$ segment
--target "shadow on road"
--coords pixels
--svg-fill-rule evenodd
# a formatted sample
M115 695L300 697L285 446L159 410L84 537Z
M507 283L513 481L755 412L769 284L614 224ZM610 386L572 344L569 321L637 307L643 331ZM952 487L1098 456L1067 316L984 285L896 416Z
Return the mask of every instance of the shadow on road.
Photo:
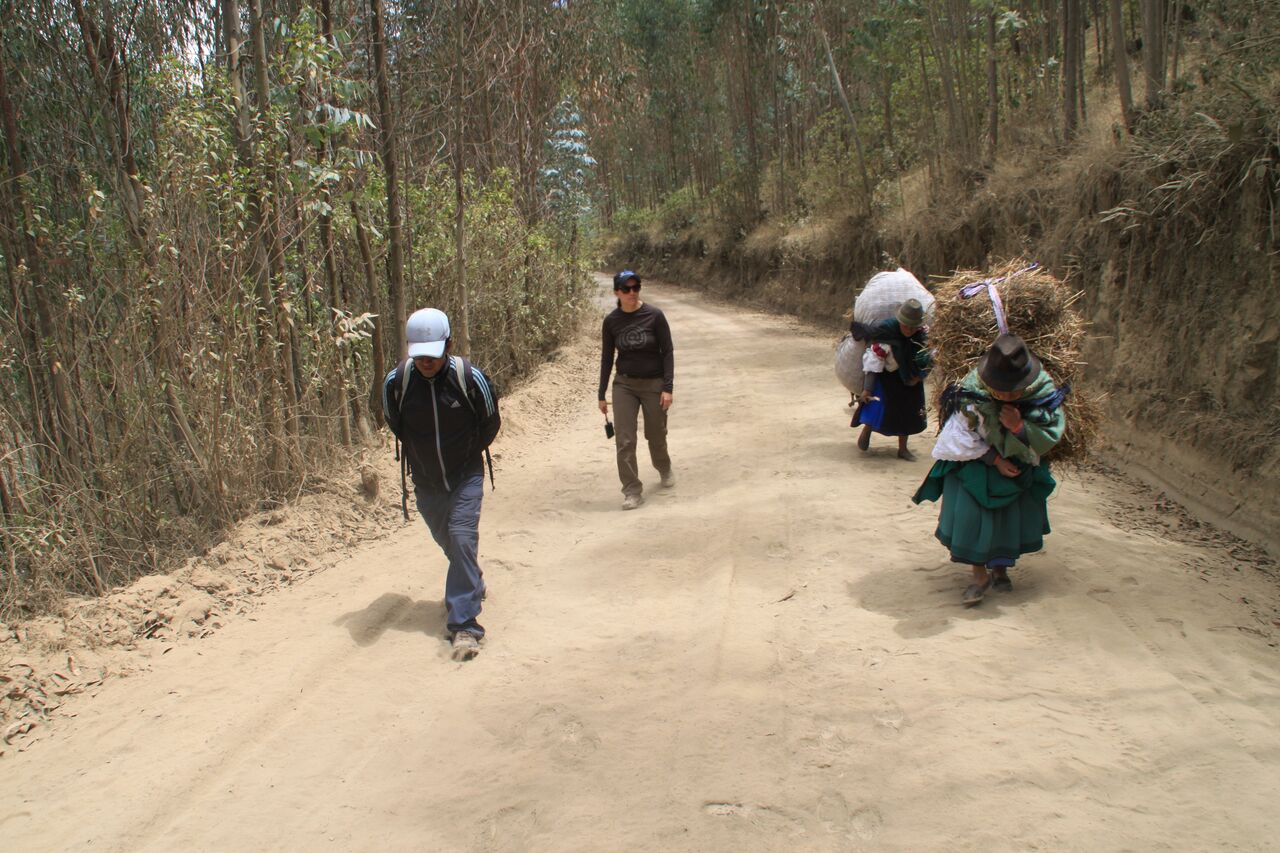
M961 593L970 580L968 567L946 561L912 568L898 567L873 572L860 579L846 583L847 592L862 608L897 618L896 633L907 638L922 638L936 635L950 629L959 621L987 620L999 617L1004 609L1021 607L1048 596L1061 594L1047 575L1054 570L1043 565L1052 561L1044 560L1029 571L1018 565L1010 572L1015 587L1012 593L989 591L981 604L967 609L961 603Z
M446 625L446 615L442 601L415 601L402 594L385 593L361 610L344 614L335 621L334 625L345 626L356 643L361 646L368 646L378 641L387 630L418 632L434 637L442 636Z

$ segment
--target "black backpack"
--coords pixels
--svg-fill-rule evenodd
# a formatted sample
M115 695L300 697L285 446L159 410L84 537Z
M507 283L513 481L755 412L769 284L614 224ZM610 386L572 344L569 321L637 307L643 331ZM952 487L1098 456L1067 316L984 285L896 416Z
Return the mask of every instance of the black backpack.
M469 378L472 365L466 358L461 356L450 356L448 371L463 399L474 415L476 413L474 404L469 395ZM407 390L412 373L408 369L411 359L403 359L397 365L394 372L392 387L396 392L395 404L399 407ZM408 522L407 458L402 450L400 439L396 436L395 452L396 458L400 463L402 490L402 511L404 518ZM495 487L492 459L488 446L483 450L490 477L491 489Z

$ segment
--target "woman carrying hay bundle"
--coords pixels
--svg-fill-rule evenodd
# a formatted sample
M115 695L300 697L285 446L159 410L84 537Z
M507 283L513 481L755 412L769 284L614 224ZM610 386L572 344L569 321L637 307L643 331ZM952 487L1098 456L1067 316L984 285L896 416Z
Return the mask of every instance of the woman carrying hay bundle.
M862 452L869 451L871 432L898 438L898 458L913 462L915 457L907 447L908 437L923 432L927 425L924 391L924 382L932 363L927 343L927 330L924 325L925 311L920 301L914 298L902 301L894 317L872 325L853 322L849 329L855 339L868 341L862 364L866 376L852 426L863 425L856 444Z
M935 465L912 499L916 502L942 500L936 536L950 551L952 561L972 566L972 582L965 590L961 599L967 607L980 603L988 589L1012 590L1008 571L1022 554L1039 551L1050 528L1047 515L1047 499L1057 485L1042 457L1062 439L1065 424L1062 403L1065 396L1019 336L1003 333L962 381L945 392L940 416L945 423L933 450Z

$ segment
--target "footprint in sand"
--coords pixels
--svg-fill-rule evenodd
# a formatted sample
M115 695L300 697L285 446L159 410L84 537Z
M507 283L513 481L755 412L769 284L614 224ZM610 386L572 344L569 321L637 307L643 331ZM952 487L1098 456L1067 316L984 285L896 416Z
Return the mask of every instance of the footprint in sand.
M838 791L828 790L821 795L817 804L816 813L817 818L829 833L841 835L848 835L851 828L850 824L851 810L847 801Z
M514 853L532 848L531 839L539 830L539 822L536 807L531 803L520 803L499 809L481 820L476 848L487 853Z
M522 739L532 747L547 749L558 758L574 761L584 758L594 752L599 746L599 738L581 721L561 706L541 706L524 725Z
M890 700L885 700L881 708L872 714L872 718L883 739L895 739L901 736L903 729L911 723L897 703Z
M880 833L884 822L883 816L875 806L866 806L855 811L850 817L850 825L854 833L862 840L870 840Z
M880 811L874 806L864 806L853 809L843 795L833 789L823 792L818 802L816 813L818 819L829 833L852 839L868 841L880 833L884 822Z
M769 805L731 802L714 802L704 802L703 811L708 815L739 820L759 831L770 834L785 833L794 836L805 835L805 828L802 818L789 814L781 808Z
M820 768L830 768L834 760L845 758L857 749L857 739L851 736L847 736L835 727L824 725L820 730L798 737L797 741L799 745L808 750L818 753L809 762Z
M772 559L788 559L791 555L791 551L785 544L776 542L768 545L766 549L767 556Z

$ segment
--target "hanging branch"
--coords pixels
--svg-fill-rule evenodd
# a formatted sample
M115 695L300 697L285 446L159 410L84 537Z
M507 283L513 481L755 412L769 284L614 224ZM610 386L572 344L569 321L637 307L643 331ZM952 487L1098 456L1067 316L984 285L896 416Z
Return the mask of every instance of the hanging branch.
M828 37L824 28L819 27L826 54L829 69L833 79L834 85L848 120L851 126L864 193L864 214L871 216L873 195L857 121L848 100L836 66Z

